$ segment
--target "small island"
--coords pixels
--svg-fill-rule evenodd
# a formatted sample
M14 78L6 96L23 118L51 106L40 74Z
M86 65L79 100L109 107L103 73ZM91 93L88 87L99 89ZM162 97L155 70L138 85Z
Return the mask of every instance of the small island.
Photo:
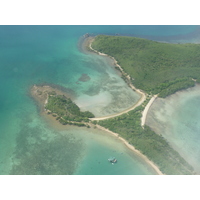
M93 118L95 117L91 112L87 111L82 112L79 107L75 104L67 94L59 90L46 85L47 86L38 86L34 85L31 90L31 93L34 98L39 102L43 104L44 105L41 105L46 113L46 114L51 115L63 125L73 125L81 127L84 126L90 128L89 121L91 120L88 118Z

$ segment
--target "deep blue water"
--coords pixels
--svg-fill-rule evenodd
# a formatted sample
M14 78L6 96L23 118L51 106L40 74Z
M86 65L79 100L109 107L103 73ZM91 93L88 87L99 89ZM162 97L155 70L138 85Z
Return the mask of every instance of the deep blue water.
M86 33L96 34L109 34L113 35L118 34L154 38L170 40L169 35L174 41L174 36L178 37L187 36L189 41L199 26L0 26L0 174L47 174L66 173L59 170L66 166L69 171L65 172L73 174L77 169L77 160L82 160L83 166L83 170L79 161L79 169L84 175L85 164L85 160L92 159L91 152L102 152L102 156L111 147L98 143L97 139L94 141L99 145L97 149L87 144L87 138L83 138L73 135L73 128L65 131L64 136L60 131L55 130L47 124L40 115L36 104L30 96L28 91L33 84L56 84L70 89L76 97L80 97L86 94L96 96L103 86L101 80L107 79L112 73L116 81L118 80L116 72L109 66L105 59L84 54L78 50L78 42L80 37ZM129 159L125 159L128 165L135 163L133 168L124 168L116 170L114 174L152 174L151 170L143 169L141 162ZM82 73L88 73L92 78L93 82L89 82L79 86L75 83ZM60 145L64 148L56 148L62 141L66 142L68 154L63 154L65 144ZM100 174L108 174L109 169L104 166ZM31 168L29 163L38 163L35 167ZM50 169L53 163L59 163L53 169ZM99 174L97 168L96 171L91 171L91 174ZM69 160L71 165L66 164L63 160ZM55 159L57 155L64 155L59 159ZM106 94L108 99L109 93L110 87ZM130 93L127 89L127 97ZM86 173L90 173L87 168ZM48 155L54 156L49 158ZM55 156L53 153L57 152Z

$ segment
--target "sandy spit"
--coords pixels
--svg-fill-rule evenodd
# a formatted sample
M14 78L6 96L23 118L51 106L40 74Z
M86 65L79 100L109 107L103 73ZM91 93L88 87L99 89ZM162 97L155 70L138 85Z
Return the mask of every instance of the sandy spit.
M164 175L160 170L156 164L155 164L144 155L132 145L128 143L125 139L119 136L120 135L107 129L99 125L96 125L97 128L107 132L113 135L122 141L127 147L133 151L139 156L144 159L146 163L147 163L155 170L158 175ZM97 118L93 118L90 120L102 120L115 117L121 115L130 111L141 105L146 99L146 93L136 88L129 82L129 86L135 91L141 95L141 97L136 104L135 103L132 107L125 110L119 113L107 116ZM94 38L90 38L88 41L89 45L89 48L94 52L100 55L105 56L111 57L114 61L114 63L120 70L122 74L126 75L126 77L130 82L130 76L126 74L125 73L122 68L117 62L114 57L112 57L108 55L97 51L93 49L91 45L94 40ZM149 102L145 108L145 111L142 118L142 123L145 122L146 116L149 109L155 99L156 99L157 95L155 95Z
M147 114L151 106L157 97L159 95L154 95L150 100L146 106L142 113L141 124L141 126L144 126L146 120Z
M98 54L98 55L105 56L112 58L114 60L114 64L119 68L122 74L124 74L129 82L129 84L128 85L136 92L141 95L141 97L136 104L135 104L129 108L125 110L118 113L102 117L95 118L91 118L92 121L97 120L102 120L112 118L118 116L119 116L132 110L141 105L146 99L146 94L142 91L136 88L131 84L130 80L130 76L126 74L122 68L117 62L114 57L109 56L109 55L96 51L98 50L93 49L91 45L94 40L94 38L89 38L87 43L90 49L94 52Z
M99 125L96 125L97 128L101 130L105 131L111 134L121 140L126 146L140 157L143 158L144 161L148 164L155 170L158 175L164 175L159 169L157 165L156 165L143 154L132 145L128 143L125 139L119 136L120 135L107 129Z

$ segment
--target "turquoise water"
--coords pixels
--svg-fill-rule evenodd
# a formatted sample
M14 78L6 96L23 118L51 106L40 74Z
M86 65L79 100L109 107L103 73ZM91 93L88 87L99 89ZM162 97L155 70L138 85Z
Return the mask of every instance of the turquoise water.
M199 175L200 171L200 145L199 147L200 139L200 121L199 123L200 115L200 109L199 105L200 101L200 86L198 85L193 88L177 93L165 99L157 99L151 107L147 117L147 124L151 127L158 133L162 134L177 151L194 167L195 170Z
M81 175L81 174L86 175L114 175L118 174L125 175L151 174L155 174L155 171L149 166L141 159L125 146L120 140L101 131L95 130L90 131L86 130L85 132L82 132L82 137L87 147L85 154L86 156L83 157L81 164L77 169L74 174ZM117 158L118 162L116 164L112 164L108 162L108 158L113 157L113 156Z
M101 116L117 112L124 109L136 102L139 96L128 88L124 82L110 64L110 61L100 56L85 54L79 51L78 44L80 37L86 33L101 34L109 34L138 35L142 37L156 37L169 40L169 35L174 42L174 35L181 38L183 35L187 35L189 41L193 39L198 27L196 26L124 26L0 26L0 105L0 174L114 174L154 174L143 162L124 147L118 150L119 142L114 145L104 145L106 140L113 141L109 137L101 134L90 141L91 130L83 130L84 138L80 133L83 129L71 128L61 131L50 126L40 114L37 105L30 96L29 91L30 87L34 84L53 84L62 86L68 89L81 109L87 109L93 111L96 116ZM102 165L104 158L107 162L107 157L112 156L113 151L117 151L116 155L124 162L119 162L117 165L111 166L106 162ZM90 81L76 83L83 73L90 75ZM92 160L98 153L101 165ZM86 168L89 161L91 168ZM104 138L103 142L99 138Z

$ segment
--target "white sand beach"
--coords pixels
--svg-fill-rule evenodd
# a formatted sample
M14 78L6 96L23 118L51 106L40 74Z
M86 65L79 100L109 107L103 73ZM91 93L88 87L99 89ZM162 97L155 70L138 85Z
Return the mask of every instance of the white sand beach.
M111 134L119 139L130 149L140 157L144 159L144 161L150 165L156 172L159 175L164 175L159 169L157 165L156 165L144 155L132 145L128 143L125 139L119 136L120 135L107 129L99 125L96 125L97 128L104 131L109 132L107 133Z
M157 97L159 95L154 95L150 100L146 106L143 112L142 111L141 125L142 126L144 126L146 120L147 114L151 106Z

